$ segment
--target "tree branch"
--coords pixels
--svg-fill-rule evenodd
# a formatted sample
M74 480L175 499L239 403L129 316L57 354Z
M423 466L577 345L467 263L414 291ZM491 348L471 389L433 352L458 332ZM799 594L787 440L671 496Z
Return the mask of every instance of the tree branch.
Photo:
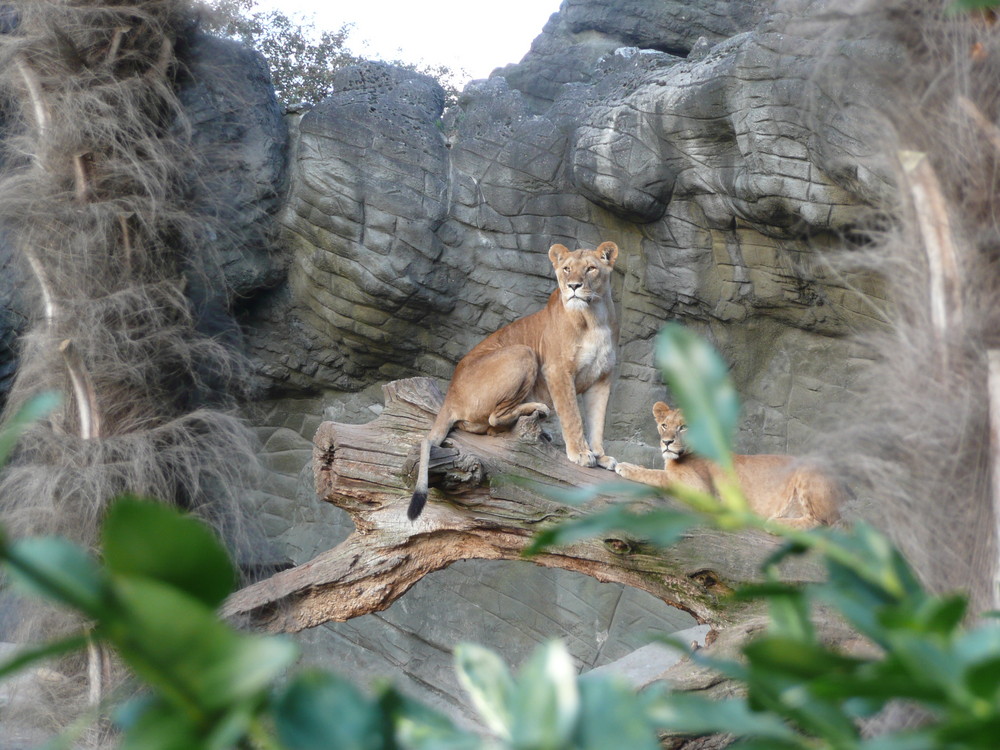
M385 385L386 407L378 418L365 426L323 422L315 436L313 465L319 497L347 511L357 528L343 543L302 565L236 592L224 605L224 617L248 617L252 624L273 631L297 631L331 621L340 621L387 608L426 574L465 559L519 560L536 530L616 501L613 488L626 483L608 471L574 466L531 418L522 418L510 436L490 437L454 431L445 447L432 451L430 503L414 523L406 518L419 444L441 403L441 393L430 379L414 378ZM755 605L729 602L724 596L740 583L758 579L759 564L780 544L776 538L760 532L727 533L696 529L669 550L659 550L640 539L620 535L561 547L530 559L539 565L566 569L645 590L669 604L690 612L698 621L720 626L745 618ZM544 493L595 484L606 485L610 491L581 510L552 500ZM818 580L822 575L814 560L791 559L783 570L789 581ZM511 477L531 478L538 486L526 486Z

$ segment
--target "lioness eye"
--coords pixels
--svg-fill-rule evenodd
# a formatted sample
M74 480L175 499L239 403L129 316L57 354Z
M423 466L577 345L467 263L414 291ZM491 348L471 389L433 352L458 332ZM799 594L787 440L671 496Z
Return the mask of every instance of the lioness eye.
M683 432L686 431L687 427L686 425L681 425L678 429L679 432Z
M597 271L597 267L595 266L591 266L587 268L588 273L593 273Z

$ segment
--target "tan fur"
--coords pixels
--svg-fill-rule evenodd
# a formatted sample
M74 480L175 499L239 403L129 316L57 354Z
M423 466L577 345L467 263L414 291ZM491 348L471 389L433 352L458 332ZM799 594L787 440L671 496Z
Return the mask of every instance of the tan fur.
M546 417L553 407L560 418L568 458L581 466L615 468L615 459L604 454L603 430L617 348L618 326L611 295L611 273L619 251L615 242L604 242L595 250L583 249L572 251L557 243L548 250L558 283L544 309L510 323L484 339L458 363L440 411L422 447L417 481L407 515L415 520L426 501L429 446L441 444L453 426L474 433L494 433L512 428L519 417L536 413ZM577 399L582 394L586 419L586 432Z
M838 520L842 489L816 468L800 464L792 455L734 455L734 465L737 477L751 510L758 515L797 528L809 528L821 524L832 524ZM680 410L671 408L663 402L657 402L653 407L664 463L664 470L647 469L630 463L618 463L615 471L627 479L664 488L673 483L680 483L708 492L715 493L716 479L721 473L720 467L712 461L690 455L683 444L684 418Z

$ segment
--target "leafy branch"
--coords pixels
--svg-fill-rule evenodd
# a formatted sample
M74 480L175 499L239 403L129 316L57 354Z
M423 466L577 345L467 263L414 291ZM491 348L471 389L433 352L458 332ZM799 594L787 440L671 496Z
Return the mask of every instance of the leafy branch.
M19 588L78 611L91 621L87 633L24 651L0 668L0 678L95 640L114 648L149 689L113 712L126 749L252 747L295 750L349 747L367 750L600 750L614 746L655 750L658 731L684 735L730 734L742 747L775 750L890 750L994 748L1000 727L1000 624L989 622L966 626L967 600L962 594L928 595L898 550L880 533L861 522L848 529L793 530L750 514L735 483L719 499L689 488L675 487L668 493L686 507L637 512L631 505L663 491L637 486L624 493L622 503L542 532L534 544L536 550L615 530L668 546L696 525L764 529L786 541L764 566L764 582L735 592L737 598L766 600L770 614L767 631L743 645L738 661L696 651L693 657L740 687L741 696L718 701L657 685L638 694L611 679L593 675L578 678L562 643L543 645L514 676L496 654L476 645L455 647L457 673L490 734L485 738L457 728L451 721L382 684L366 695L341 677L320 670L293 671L298 649L289 640L238 633L214 614L236 579L231 562L210 529L170 508L132 498L121 499L110 508L102 532L103 558L100 562L59 538L0 542L0 556ZM657 345L659 362L690 423L710 422L689 432L695 450L730 452L735 419L733 390L720 357L704 342L678 327L667 327ZM873 737L864 736L863 723L894 702L915 706L927 720L918 726ZM788 557L805 554L820 556L828 571L825 582L798 587L781 582L777 566ZM819 606L836 613L857 632L859 646L848 653L825 644L812 621ZM582 489L561 499L581 503L606 488ZM0 450L14 444L10 430L0 435Z
M693 657L743 686L746 696L719 701L682 693L663 693L649 705L657 726L675 732L695 734L728 733L742 740L740 748L898 750L914 748L994 748L1000 723L1000 627L994 621L966 628L967 599L963 594L929 595L900 553L881 533L861 522L848 529L795 530L750 514L736 482L719 488L721 498L677 486L666 492L686 509L662 508L639 514L621 505L542 532L534 545L535 552L588 535L625 531L662 545L671 544L695 524L723 529L758 528L783 538L786 543L765 565L766 582L737 591L737 598L767 600L771 617L766 633L743 646L741 662L697 654ZM724 362L708 344L677 325L664 328L657 343L658 364L687 418L691 448L724 466L730 466L731 438L738 411ZM840 653L821 642L811 619L820 605L836 611L866 642L862 655ZM916 706L929 719L919 727L870 738L863 737L863 722L899 700ZM776 567L786 557L807 554L820 556L828 574L824 583L795 587L780 582ZM631 499L662 496L663 490L641 487ZM585 503L596 495L592 490L582 490L569 500Z

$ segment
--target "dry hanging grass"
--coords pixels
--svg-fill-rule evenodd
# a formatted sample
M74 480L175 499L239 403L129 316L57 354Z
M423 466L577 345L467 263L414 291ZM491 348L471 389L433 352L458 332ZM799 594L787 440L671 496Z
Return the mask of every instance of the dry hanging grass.
M855 400L822 440L828 459L870 503L869 514L897 543L933 591L968 590L977 613L996 606L997 542L996 507L990 491L992 463L989 434L988 351L1000 347L1000 240L997 220L1000 203L1000 132L995 125L1000 115L1000 37L992 15L946 13L948 3L935 0L865 0L822 9L805 18L827 41L816 72L818 87L839 97L839 106L862 108L872 124L870 148L894 184L894 204L886 207L882 222L870 228L868 246L850 255L851 264L865 264L885 279L891 296L884 327L860 337L876 360L859 385ZM843 41L867 37L869 55L861 56ZM859 103L857 91L880 92Z
M0 178L0 219L35 290L35 321L22 343L20 370L8 401L8 414L44 390L62 393L62 409L27 430L12 461L0 475L0 519L10 535L59 534L93 548L106 505L123 492L144 495L188 508L208 520L231 545L239 546L246 537L238 500L254 476L253 442L247 427L228 410L245 376L242 361L230 346L201 332L187 287L208 288L222 277L207 239L215 229L191 201L199 164L175 90L181 63L174 54L177 37L189 27L193 11L184 0L139 0L103 3L86 0L34 0L15 4L11 33L0 35L0 86L7 113L7 136L2 144L5 169ZM24 609L23 630L35 640L80 625L48 612L31 614ZM87 681L78 673L58 690L58 724L74 716L71 700L82 700Z

